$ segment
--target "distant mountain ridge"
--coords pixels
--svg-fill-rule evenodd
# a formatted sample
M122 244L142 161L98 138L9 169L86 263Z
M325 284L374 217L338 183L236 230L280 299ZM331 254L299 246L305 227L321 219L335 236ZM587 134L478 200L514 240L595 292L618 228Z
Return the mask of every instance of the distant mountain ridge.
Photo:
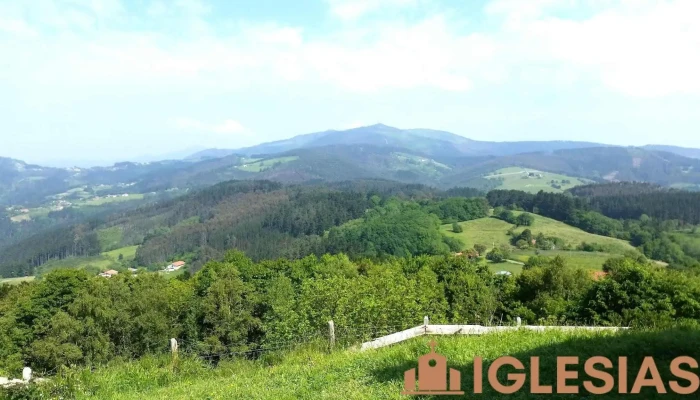
M681 147L677 146L663 145L647 145L642 147L649 150L662 151L672 153L686 157L693 158L700 158L700 149Z
M134 193L148 193L177 188L195 188L230 180L267 179L284 183L335 182L359 179L388 179L406 183L416 183L445 188L463 186L487 189L499 184L498 180L486 178L493 172L507 167L522 167L596 181L634 181L649 182L681 189L700 190L700 150L669 146L652 145L641 147L626 147L576 141L537 141L499 142L477 141L445 131L425 129L402 129L378 124L342 131L332 130L301 135L288 139L240 149L208 149L197 152L182 160L165 160L145 163L123 162L107 167L77 168L54 168L31 165L14 159L0 158L0 205L41 204L49 197L79 186L110 185L126 185Z
M208 149L191 155L186 159L197 160L212 157L221 157L233 154L246 155L246 156L278 154L293 150L305 148L315 148L336 145L372 145L404 148L418 154L434 157L456 157L484 155L500 156L530 152L551 151L576 148L603 147L608 145L599 143L575 141L533 141L499 142L477 141L446 131L427 129L401 129L381 124L343 130L330 130L300 135L291 138L238 149Z

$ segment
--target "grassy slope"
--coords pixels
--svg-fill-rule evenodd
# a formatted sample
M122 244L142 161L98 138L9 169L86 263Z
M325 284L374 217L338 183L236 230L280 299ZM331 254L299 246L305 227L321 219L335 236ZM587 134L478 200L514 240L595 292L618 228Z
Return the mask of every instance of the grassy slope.
M101 256L87 257L72 257L61 260L50 261L44 264L40 268L41 272L46 272L55 269L84 269L88 268L102 271L119 267L118 263L110 258L100 255Z
M237 166L236 168L244 171L253 172L260 172L266 169L272 167L276 163L285 163L297 160L300 157L296 156L288 156L286 157L282 157L252 162L250 162L240 166Z
M136 246L129 246L102 253L102 255L108 257L114 261L118 261L120 253L125 261L130 261L134 259L136 254L136 251L139 246L135 245Z
M484 177L488 179L503 179L503 183L497 189L505 189L520 190L532 193L536 193L542 190L549 192L555 192L559 193L570 188L591 182L585 179L526 168L516 167L510 167L497 170ZM541 178L528 177L526 180L522 177L527 175L527 172L533 172L544 176ZM551 186L551 180L559 181L557 183L561 186L561 190ZM560 182L567 179L572 183L564 185Z
M567 259L568 265L588 269L600 269L604 261L625 251L635 249L630 244L622 240L588 233L559 221L533 214L535 221L530 228L534 235L541 232L547 236L556 236L573 245L577 245L584 241L598 243L610 246L614 249L614 253L594 253L575 251L539 251L543 255L552 256L561 255ZM514 225L495 218L482 218L476 220L461 222L463 233L453 233L451 224L443 225L440 230L446 235L459 238L465 244L465 248L471 248L476 244L483 244L490 247L494 245L509 244L510 238L507 233ZM534 255L534 250L522 251L518 250L513 252L511 259L522 262L526 261L530 256ZM502 269L500 264L489 267L493 270L519 271L520 269L516 264ZM515 228L515 233L520 233L525 227Z
M107 228L101 229L97 231L98 241L99 241L101 250L105 250L112 249L116 248L121 243L122 239L122 230L118 227L111 227Z
M156 399L406 399L400 393L403 388L403 372L416 366L418 357L429 352L428 337L420 337L404 343L366 352L338 351L328 355L321 351L301 350L290 353L285 356L266 355L262 360L225 362L215 369L207 369L194 360L182 359L178 373L172 373L169 358L149 358L136 362L112 365L92 373L88 370L74 375L80 377L80 387L90 391L77 398L122 399L146 400ZM454 396L450 398L528 399L529 377L520 391L512 395L501 395L493 393L486 380L484 384L485 394L473 395L473 357L484 357L486 369L495 358L502 356L512 356L522 361L528 371L530 356L540 356L541 384L555 385L556 356L580 356L580 367L568 366L570 370L578 369L580 376L579 384L588 377L583 372L583 361L593 356L605 355L614 360L623 355L629 358L628 383L631 388L644 356L654 356L664 381L669 381L668 366L673 358L683 355L697 359L700 355L700 331L684 331L612 333L595 333L576 331L568 333L555 332L539 333L524 331L465 337L434 336L438 344L437 352L446 356L449 368L454 368L462 372L461 389L466 392L466 396ZM644 388L638 397L646 399L678 399L674 394L658 395ZM555 399L581 398L580 396L554 394L545 397ZM509 372L507 368L499 371L500 382L506 382L504 374ZM630 396L612 394L601 398L626 398Z
M0 285L3 284L15 285L19 284L23 282L28 282L33 280L36 278L33 276L29 276L27 277L20 277L14 278L0 279Z
M115 269L121 266L118 259L119 254L124 255L124 261L129 261L134 259L138 246L129 246L102 253L101 255L92 257L73 257L62 260L51 261L41 266L41 271L44 272L54 269L62 268L79 269L84 269L89 268L102 271L109 269Z
M79 201L74 204L77 206L97 206L109 203L116 202L123 202L128 201L141 200L144 198L144 194L134 193L136 194L131 194L127 197L120 197L122 196L116 197L107 198L101 197L103 198L89 200Z

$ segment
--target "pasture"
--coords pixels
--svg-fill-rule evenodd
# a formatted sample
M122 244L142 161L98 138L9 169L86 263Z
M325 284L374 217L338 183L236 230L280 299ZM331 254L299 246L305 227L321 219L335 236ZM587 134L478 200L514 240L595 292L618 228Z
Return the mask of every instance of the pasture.
M559 193L576 186L583 185L591 182L589 180L527 168L517 167L509 167L495 171L484 176L487 179L497 180L502 183L496 189L513 190L520 190L532 193L536 193L542 190L548 192L555 192Z
M289 156L287 157L281 157L269 159L259 160L248 160L243 164L236 167L238 169L243 171L252 172L261 172L274 167L279 164L282 164L297 160L300 157L296 156Z

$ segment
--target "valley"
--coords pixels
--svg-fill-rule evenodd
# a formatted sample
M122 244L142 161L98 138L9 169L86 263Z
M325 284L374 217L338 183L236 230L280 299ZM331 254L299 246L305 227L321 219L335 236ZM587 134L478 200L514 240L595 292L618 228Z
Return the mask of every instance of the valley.
M208 396L248 393L246 386L260 378L287 386L287 378L266 371L271 364L284 374L320 373L307 361L340 363L320 385L333 393L347 386L332 376L373 382L372 394L390 399L400 383L393 378L374 380L386 363L405 363L394 352L416 352L417 340L364 356L346 350L362 342L413 326L426 315L439 324L514 325L518 318L530 325L632 326L641 338L606 336L611 354L634 340L648 340L644 330L666 325L675 329L700 321L699 245L700 193L675 188L700 183L700 160L644 148L594 147L568 142L547 143L487 144L453 137L446 132L373 126L351 132L335 131L240 151L206 151L185 160L78 169L45 169L16 161L2 174L0 224L0 376L16 374L26 365L53 377L46 390L72 397L130 398ZM596 338L577 333L532 335L516 331L511 335L484 336L467 340L488 354L541 352L545 342L557 352L571 349L572 340L588 343ZM176 338L182 347L177 366L166 353L168 338ZM231 367L246 384L210 389L224 380ZM458 338L445 338L445 351L459 361L454 349L472 346ZM331 318L337 326L336 348L330 350L325 339ZM669 336L653 330L654 339L667 344ZM143 372L162 379L141 379Z

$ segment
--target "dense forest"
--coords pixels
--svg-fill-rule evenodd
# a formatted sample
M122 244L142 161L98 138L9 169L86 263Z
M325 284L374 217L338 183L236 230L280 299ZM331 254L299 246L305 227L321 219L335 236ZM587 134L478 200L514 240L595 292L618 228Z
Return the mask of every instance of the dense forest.
M440 234L440 225L486 217L491 207L526 211L558 220L592 233L630 241L645 257L670 263L672 267L691 268L698 266L698 252L693 244L677 232L699 224L696 204L700 204L700 194L664 189L645 184L611 184L586 186L565 194L494 190L485 195L476 189L458 188L442 191L424 186L377 180L364 180L333 184L285 186L271 181L232 181L197 190L178 198L165 198L134 209L127 208L90 216L65 210L55 215L56 222L64 217L63 222L29 235L17 229L17 225L0 216L0 236L13 245L0 246L0 275L7 277L31 275L44 263L69 257L95 256L101 252L126 246L140 245L131 266L155 269L176 258L187 260L193 272L210 260L220 258L228 249L239 249L256 261L281 257L296 259L312 255L345 253L353 259L363 258L380 259L390 256L439 255L461 250L462 243ZM111 238L107 247L105 237ZM514 220L507 222L523 225Z
M574 188L570 190L574 195L586 198L591 208L609 217L619 219L637 219L644 215L663 220L678 220L684 223L696 225L700 223L700 193L665 188L646 183L639 183L622 182L600 185L588 185Z
M519 316L525 323L654 326L700 322L700 278L685 272L667 269L627 258L613 258L604 265L605 276L596 280L583 270L568 267L562 258L533 257L518 277L496 275L473 260L453 255L392 258L379 262L364 259L353 262L344 255L309 256L298 260L281 259L255 262L239 252L229 252L221 260L209 262L194 275L168 280L158 274L122 275L109 279L92 277L82 270L57 270L46 274L42 280L15 286L0 286L0 371L16 372L28 364L39 371L52 371L63 365L98 365L119 357L131 359L151 353L166 352L169 338L178 338L185 351L216 361L221 355L272 347L276 344L325 334L327 320L335 320L339 340L345 339L342 327L353 327L356 332L391 332L416 325L416 316L429 315L434 323L481 324L509 323Z

